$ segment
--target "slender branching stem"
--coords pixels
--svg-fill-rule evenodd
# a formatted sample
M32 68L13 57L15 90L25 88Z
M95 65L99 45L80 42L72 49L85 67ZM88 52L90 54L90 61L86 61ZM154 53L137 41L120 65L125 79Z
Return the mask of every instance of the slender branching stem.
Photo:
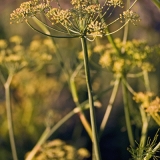
M60 64L64 74L65 75L67 80L69 80L69 82L68 82L70 87L71 93L73 97L74 103L75 101L76 106L80 106L78 98L77 89L76 90L75 80L74 80L76 75L77 75L80 69L82 68L83 64L82 62L76 69L70 77L69 71L64 67L64 66L63 62L62 57L58 50L55 42L53 38L52 39L52 43L54 47L55 53ZM91 128L82 110L79 114L80 119L84 127L89 135L92 141L92 139ZM50 34L49 30L48 29L41 21L34 17L33 18L34 22L39 26L44 33L49 34Z
M103 132L106 125L112 109L112 107L116 97L119 85L120 79L120 77L119 77L115 80L114 85L114 87L110 98L109 103L108 105L105 113L101 124L100 127L100 134L101 136Z
M148 129L148 117L146 113L143 108L144 107L140 107L140 112L142 120L142 126L141 135L140 142L140 146L143 147L145 146L146 140ZM150 92L150 87L149 83L148 72L147 71L143 71L144 80L145 86L147 91Z
M148 129L148 120L146 112L145 112L143 107L141 106L140 108L140 112L142 120L142 127L141 134L140 143L140 147L144 148L143 147L145 146L146 142L147 133Z
M134 139L133 135L131 122L130 117L129 107L128 96L128 91L126 86L125 85L124 80L125 82L125 77L122 78L122 83L123 95L124 109L126 124L126 126L128 134L129 141L131 146L134 147L135 145Z
M126 87L131 94L133 95L137 94L136 93L125 79L123 79L123 82Z
M98 136L96 124L96 120L95 111L93 98L92 91L93 93L91 83L90 73L89 62L88 56L87 43L87 42L85 38L83 36L81 39L82 47L84 55L84 65L85 69L86 81L88 92L89 105L90 113L91 123L92 131L93 143L95 154L96 160L100 160L101 159L99 147Z
M11 74L10 72L6 82L4 84L5 91L6 105L7 118L8 126L9 136L11 147L12 152L13 160L18 160L16 148L14 136L13 126L12 117L11 107L10 94L10 86L13 76L12 72Z
M75 101L76 106L80 108L79 117L84 127L92 141L93 141L92 134L92 132L91 127L84 114L82 109L81 109L82 107L80 103L79 104L79 100L76 86L75 81L75 77L83 65L83 63L81 63L76 69L73 73L70 79L70 89L73 97L74 103Z
M148 129L148 125L149 117L144 110L144 109L141 105L140 108L140 112L142 120L142 127L141 132L140 143L140 147L143 148L145 146L146 142L147 135ZM143 71L144 80L145 86L147 91L150 92L150 87L149 82L148 73L147 71ZM140 155L142 155L143 154L143 150L140 150L139 156Z
M145 69L143 72L144 80L145 87L147 92L151 92L149 78L148 73Z
M51 128L46 128L42 135L41 136L39 140L35 146L32 150L28 155L26 158L26 160L31 160L33 159L35 155L38 151L44 142L46 142L47 139L61 126L76 113L80 110L77 108L76 108L70 112L65 116L56 124Z
M83 108L80 108L79 106L75 108L66 115L51 128L46 128L45 130L39 139L39 140L35 146L32 150L32 151L29 152L25 160L32 160L37 152L38 152L40 148L53 133L58 129L69 119L74 115L80 112L82 110L87 109L90 107L86 104L88 104L88 100L85 101L79 105ZM95 100L102 96L105 93L109 91L112 87L113 86L109 87L109 88L105 90L101 93L100 94L95 96L94 99Z
M43 144L44 144L49 137L58 129L69 119L74 115L79 113L81 111L85 109L88 109L89 108L88 104L88 100L87 100L80 104L80 107L79 106L75 108L66 115L51 128L46 128L45 130L39 139L39 140L32 150L32 151L29 152L25 160L31 160L33 159L35 155L38 151L42 145ZM99 94L93 97L94 99L95 100L96 100L111 89L114 87L112 86L110 86L110 87L103 91ZM81 106L83 108L80 108Z

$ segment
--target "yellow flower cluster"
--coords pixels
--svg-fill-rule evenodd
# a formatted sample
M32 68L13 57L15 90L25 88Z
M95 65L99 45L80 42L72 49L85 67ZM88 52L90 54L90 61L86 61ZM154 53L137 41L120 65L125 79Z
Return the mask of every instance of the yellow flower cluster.
M136 22L140 21L140 19L139 15L134 12L131 10L126 10L128 11L124 11L121 15L120 13L120 18L122 21L121 22L125 21L124 20L132 22L135 26Z
M27 61L25 59L25 52L24 48L21 44L22 40L21 37L15 36L11 37L8 43L6 40L1 39L0 42L0 67L5 68L6 68L10 71L14 72L19 70L28 65Z
M134 99L136 103L140 103L145 110L146 107L147 109L150 103L150 99L153 97L153 93L149 92L145 93L141 92L139 92L135 94L133 98Z
M41 66L41 67L48 63L49 63L52 61L54 52L54 47L51 40L46 38L47 39L38 39L31 41L31 42L28 48L24 48L22 44L22 38L18 36L14 36L12 37L11 37L9 41L8 41L1 39L0 40L0 67L4 69L5 68L9 71L17 72L18 71L27 66L30 67L37 67Z
M32 1L24 2L20 5L21 6L12 12L14 13L11 13L10 18L11 23L14 22L14 23L18 23L22 22L26 19L32 17L41 12L46 12L44 11L49 9L49 2L47 3L44 1L41 2L40 0L30 0Z
M35 158L35 160L44 160L49 159L66 160L83 160L89 157L90 157L90 153L85 148L75 149L73 146L69 145L68 145L63 141L59 139L55 139L55 140L48 142L44 144L41 150L37 155Z
M108 12L112 6L113 8L118 7L123 7L123 3L122 0L106 0L102 6L100 3L86 0L71 0L71 2L72 8L68 9L62 9L58 0L56 1L58 5L58 8L53 8L52 4L51 3L52 0L30 0L32 1L25 2L20 5L21 6L12 12L11 17L11 24L12 22L16 22L18 23L23 21L30 17L37 16L38 13L43 13L48 19L55 28L52 28L52 29L62 33L69 34L71 37L76 35L79 36L91 36L95 37L99 36L103 36L107 34L107 24L102 20ZM122 19L126 19L133 22L137 21L138 17L135 13L129 10L120 15L121 20ZM118 19L116 21L120 19L118 17Z
M149 113L159 126L160 124L160 98L158 97L157 97L153 100L150 99L153 97L153 94L149 92L148 92L145 94L141 92L138 93L136 93L133 98L136 102L141 104L141 105L147 113Z
M99 62L102 67L105 67L112 71L113 73L117 74L121 74L125 73L126 74L130 71L135 68L140 68L138 69L150 71L153 69L153 65L148 61L153 51L151 47L148 46L145 42L141 41L134 40L132 41L127 41L126 44L124 44L119 40L121 39L116 39L115 41L116 45L120 51L124 48L125 52L117 52L117 50L110 44L105 45L101 51L102 55L100 58ZM98 49L93 49L96 50Z

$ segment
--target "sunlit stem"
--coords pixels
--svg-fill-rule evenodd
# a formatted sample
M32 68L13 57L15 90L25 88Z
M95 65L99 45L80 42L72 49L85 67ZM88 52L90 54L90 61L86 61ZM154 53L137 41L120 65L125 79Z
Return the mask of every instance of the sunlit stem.
M123 81L123 82L127 88L129 92L133 95L137 94L136 93L128 83L124 78Z
M158 0L151 0L158 8L160 11L160 1Z
M120 79L120 77L119 77L115 80L114 85L114 87L110 98L109 103L108 105L104 116L100 127L100 136L102 134L109 118L113 105L114 102L116 97L119 85Z
M47 127L49 128L46 128L39 140L32 150L27 156L25 160L31 160L33 159L35 155L39 150L42 145L43 144L44 144L49 137L60 127L69 119L76 113L78 112L78 109L76 108L70 112L65 116L55 125L51 128Z
M36 154L39 150L42 145L43 144L44 144L49 137L57 130L69 119L74 115L79 113L82 110L88 109L89 108L88 104L88 100L87 100L82 103L79 105L83 108L80 108L79 106L75 108L66 115L51 128L46 128L45 130L39 139L39 140L32 150L32 151L29 152L25 160L32 160ZM104 94L113 88L113 86L110 86L109 88L105 90L93 97L94 99L95 100L96 100Z
M10 72L7 80L4 84L5 92L6 104L7 120L8 126L9 136L11 147L12 152L13 160L18 160L16 148L13 129L12 115L11 108L10 93L10 86L13 76L12 72L11 74Z
M81 39L82 47L84 55L84 65L85 69L86 81L88 92L89 105L90 115L91 123L92 131L93 143L94 149L96 160L100 160L101 159L99 147L98 136L96 124L96 120L95 111L93 98L92 91L93 93L91 83L90 73L89 62L88 56L87 43L87 42L85 38L83 36Z
M127 86L126 88L124 81L125 83L125 77L123 77L122 80L123 97L124 107L125 118L126 122L126 126L129 140L131 146L134 147L135 145L133 134L132 129L131 121L130 117L129 104L128 97L128 93Z
M147 92L151 92L149 78L148 73L149 72L145 70L143 71L144 81L146 89Z
M81 109L82 107L79 102L79 100L76 86L75 82L75 78L80 69L82 68L83 64L82 62L76 69L72 75L70 79L70 89L73 97L74 103L75 101L76 106L80 108L79 117L84 127L92 141L93 141L92 134L92 132L91 127L86 118L84 114L82 109Z
M140 108L140 112L142 120L142 127L141 134L140 143L140 147L144 148L143 147L145 146L146 142L147 135L148 129L148 125L149 117L145 111L144 110L142 106ZM149 81L148 73L147 71L143 71L144 81L147 93L148 92L150 92L150 88ZM142 155L143 153L143 151L140 151L139 155Z
M148 120L146 112L145 112L143 107L141 105L140 109L140 112L142 120L142 127L141 134L140 143L140 147L144 148L143 147L145 146L147 134L148 128Z
M151 158L154 154L156 151L160 149L160 141L153 149L151 152L147 153L147 154L144 158L143 160L147 160L151 159Z
M79 102L78 101L78 96L75 83L74 79L77 74L81 68L82 66L82 64L79 65L72 75L71 78L69 78L70 76L68 71L64 66L63 61L61 55L58 50L55 43L53 37L52 39L52 43L54 47L55 53L59 62L60 62L61 67L65 75L67 80L70 79L69 81L68 84L69 82L70 89L73 97L74 103L75 101L76 106L80 106ZM84 127L89 135L92 141L92 139L91 128L84 114L83 115L83 111L82 110L79 114L80 119ZM50 34L49 30L47 28L41 21L34 17L33 18L33 19L35 22L41 29L44 33L49 34Z
M141 132L140 145L142 148L145 146L146 140L148 129L148 118L149 118L144 110L142 106L140 108L140 112L142 120L142 128ZM147 71L143 71L145 86L147 91L150 92L150 87L149 83L148 72ZM139 154L144 154L142 153L141 153Z

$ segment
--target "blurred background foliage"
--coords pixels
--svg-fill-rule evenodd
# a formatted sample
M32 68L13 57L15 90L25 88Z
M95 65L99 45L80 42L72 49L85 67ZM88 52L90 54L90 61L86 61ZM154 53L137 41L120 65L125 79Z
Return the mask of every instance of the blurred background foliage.
M32 149L35 144L38 140L41 134L47 125L53 125L71 110L75 107L68 85L66 77L61 68L62 65L67 69L69 73L72 73L81 61L81 47L79 39L55 39L58 50L62 54L63 64L59 63L55 54L55 48L50 43L50 39L36 33L24 23L18 24L10 24L10 13L21 4L24 0L0 0L0 38L7 45L6 48L10 48L11 51L6 50L9 60L6 61L11 62L18 58L13 56L21 56L20 60L25 59L25 65L22 70L16 72L11 85L11 96L14 130L19 159L23 159L25 154ZM124 160L128 159L129 154L126 150L129 144L128 142L123 113L123 106L121 92L121 87L117 95L113 110L108 122L107 127L104 132L101 139L100 144L104 160L107 160L107 156L111 160ZM136 26L132 25L129 25L129 40L136 39L146 41L149 46L159 45L160 41L160 13L157 7L149 0L139 0L133 8L140 16L141 20ZM60 128L50 139L52 140L57 138L65 141L77 149L84 147L91 151L91 143L88 136L81 123L77 115L75 115ZM96 96L102 89L106 89L112 82L113 74L100 67L99 62L100 55L96 54L95 42L91 43L89 41L89 50L91 53L91 69L93 89ZM12 159L11 156L7 125L5 106L5 98L3 85L0 83L0 159L8 160ZM158 49L153 54L149 62L153 64L156 70L152 71L149 75L151 88L155 95L160 96L160 52ZM75 80L77 85L80 102L82 102L87 99L87 92L85 82L84 72L80 71ZM100 98L99 99L101 108L96 108L97 116L97 124L100 124L106 107L108 103L111 92L109 91ZM133 125L138 139L140 124L138 112L135 108L132 113L133 121ZM136 91L144 91L143 82L141 79L135 79L129 81ZM150 137L156 131L157 127L153 120L149 133ZM96 39L98 44L108 44L107 38ZM115 38L122 38L123 34L123 29L112 36ZM69 0L61 0L61 2L65 8L69 7ZM111 19L115 17L120 11L118 10L112 14ZM1 70L6 76L7 72L2 66ZM85 113L89 121L89 115L88 110ZM114 26L109 30L115 30L113 29L118 26ZM39 152L39 158L41 155ZM70 149L75 149L71 147Z

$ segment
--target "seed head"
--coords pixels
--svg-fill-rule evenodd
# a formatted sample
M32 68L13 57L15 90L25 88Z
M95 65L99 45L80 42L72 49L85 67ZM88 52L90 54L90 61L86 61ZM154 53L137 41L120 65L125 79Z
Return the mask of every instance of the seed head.
M32 17L41 12L47 10L45 9L49 9L49 4L47 3L41 3L40 0L31 0L33 1L23 2L20 6L20 7L13 11L10 15L10 17L11 23L15 22L18 23L22 22L26 19Z
M140 19L139 15L131 10L126 10L128 11L124 11L123 14L120 14L120 18L122 21L121 22L125 21L124 20L132 22L135 26L136 22L140 21Z

